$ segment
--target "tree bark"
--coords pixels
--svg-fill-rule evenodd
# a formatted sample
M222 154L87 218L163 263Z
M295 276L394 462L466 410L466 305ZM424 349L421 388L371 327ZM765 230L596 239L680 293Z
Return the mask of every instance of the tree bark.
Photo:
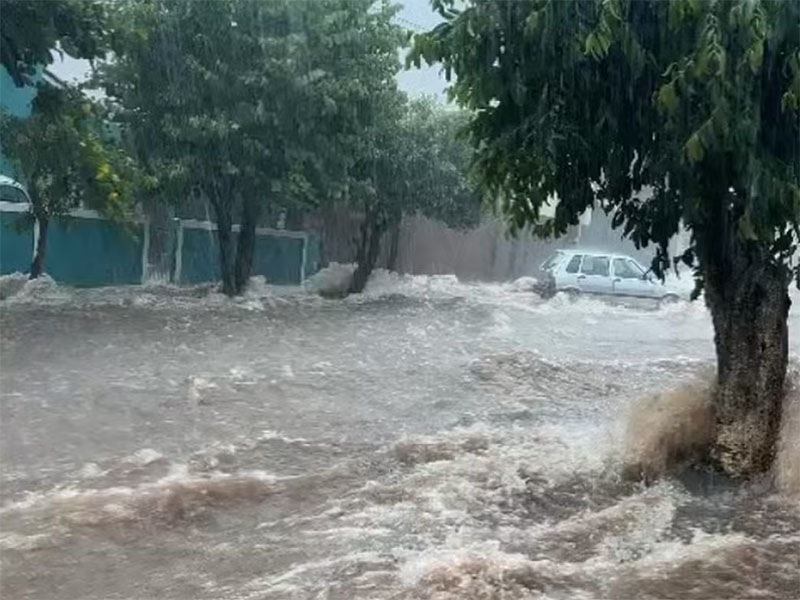
M234 276L235 294L240 295L245 291L250 277L255 252L256 230L262 204L255 198L250 197L243 202L235 263L235 272Z
M46 216L39 216L37 220L39 231L38 239L33 259L30 270L29 279L33 280L39 277L44 271L49 225L49 218Z
M394 215L390 227L390 239L388 256L387 261L387 269L391 271L396 271L396 264L399 251L400 229L402 219L402 215Z
M724 251L704 264L706 301L712 315L718 364L715 406L717 432L712 457L726 472L735 477L745 477L765 472L771 467L780 426L782 404L788 356L788 337L787 318L790 305L787 271L772 261L767 250L749 242L742 242L732 238L724 244Z
M354 293L362 293L377 261L380 249L380 242L385 229L385 223L380 219L375 211L367 210L364 222L361 227L361 236L357 253L357 267L354 273L349 292Z
M230 203L220 202L211 202L216 214L217 226L217 235L219 246L219 259L220 273L222 284L222 292L228 296L234 296L236 292L233 264L232 216Z

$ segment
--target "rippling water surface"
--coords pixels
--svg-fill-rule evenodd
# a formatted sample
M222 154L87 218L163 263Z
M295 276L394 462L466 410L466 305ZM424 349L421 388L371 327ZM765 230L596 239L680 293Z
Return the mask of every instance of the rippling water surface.
M364 297L335 301L260 286L245 299L233 303L203 289L32 290L2 304L2 351L0 537L2 598L478 599L557 598L797 598L800 594L800 507L795 496L768 481L739 485L697 472L662 480L649 487L620 479L626 416L632 401L708 375L713 366L712 330L703 305L615 306L592 300L542 302L509 286L461 284L450 278L378 276ZM783 447L796 452L797 440L787 439Z

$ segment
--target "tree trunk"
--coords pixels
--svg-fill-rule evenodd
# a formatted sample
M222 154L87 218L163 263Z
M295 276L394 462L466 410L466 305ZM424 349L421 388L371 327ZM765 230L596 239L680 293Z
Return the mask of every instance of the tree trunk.
M214 202L212 205L216 213L217 227L217 235L219 246L219 255L220 273L222 284L222 292L228 296L234 296L236 291L233 267L233 251L231 206L227 203Z
M390 228L390 236L389 251L387 261L387 269L391 271L396 271L396 266L399 249L400 231L402 216L398 215L393 216Z
M374 268L380 251L380 241L385 229L385 224L374 211L368 210L365 216L365 220L361 227L361 236L357 253L357 267L354 273L349 292L354 294L363 292L370 275Z
M727 247L718 260L711 259L704 267L707 303L712 315L718 364L715 408L717 428L715 446L711 455L727 473L735 477L747 476L765 472L771 467L780 426L781 412L788 355L788 337L787 318L790 305L787 273L770 259L768 251L755 245L733 239L720 246Z
M43 273L45 261L48 235L49 219L47 216L39 216L37 219L39 229L39 233L34 255L30 270L29 279L33 280L37 278Z
M238 237L234 276L235 292L238 295L242 294L245 290L249 281L255 252L256 234L257 223L260 215L261 203L257 199L250 197L243 202L242 209L239 235Z

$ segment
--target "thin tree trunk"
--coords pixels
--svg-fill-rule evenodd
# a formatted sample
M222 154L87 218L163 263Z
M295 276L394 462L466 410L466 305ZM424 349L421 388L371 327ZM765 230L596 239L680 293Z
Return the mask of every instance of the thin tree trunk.
M47 244L49 224L49 218L46 216L39 216L37 219L39 230L39 234L33 260L31 265L29 279L37 279L44 271L44 267L46 255Z
M399 250L400 228L402 220L402 216L400 215L393 216L390 231L390 236L389 251L387 261L387 269L391 271L396 271L396 266Z
M788 356L788 335L787 320L790 304L787 273L770 259L768 251L752 243L741 242L734 237L718 246L724 250L704 266L706 285L706 301L712 315L718 364L715 408L717 428L713 457L726 472L734 476L747 476L765 472L771 467L780 426L782 404Z
M251 197L243 201L235 264L235 272L234 277L235 293L239 295L245 292L250 276L255 253L256 229L262 205L258 199Z
M231 216L232 208L228 202L212 202L216 216L217 226L217 235L219 247L219 259L220 273L222 284L222 292L228 296L234 296L236 291L235 284L233 266L232 214Z
M368 210L361 228L361 237L357 253L357 267L354 273L349 292L354 293L362 293L376 263L380 250L380 241L385 229L385 224L380 220L375 212Z

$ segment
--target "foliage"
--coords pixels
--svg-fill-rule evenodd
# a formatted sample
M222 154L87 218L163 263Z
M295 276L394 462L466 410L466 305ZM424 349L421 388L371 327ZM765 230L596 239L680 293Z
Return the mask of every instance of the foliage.
M761 254L786 267L797 248L800 215L800 3L790 1L606 0L567 2L552 0L476 0L460 11L455 0L433 0L445 22L415 39L409 62L441 62L447 74L456 76L449 94L475 113L468 126L482 182L499 201L513 228L532 226L540 235L562 235L596 201L637 246L657 245L654 268L659 275L669 266L668 241L683 222L692 234L692 246L681 258L688 264L699 264L698 284L712 273L733 273L725 256ZM556 195L559 201L553 221L539 222L540 208Z
M115 60L102 68L100 80L117 106L119 120L127 124L143 160L165 189L187 197L193 188L212 201L225 202L248 195L268 196L270 204L308 203L343 179L347 154L340 148L357 134L356 124L366 118L358 110L388 75L381 63L389 55L395 63L397 42L385 32L391 13L388 6L372 12L368 0L277 0L269 3L256 0L159 0L149 3L121 2L116 9Z
M4 151L12 160L27 186L31 199L33 216L42 221L63 214L83 203L88 208L96 209L108 217L121 220L127 217L133 206L135 189L139 181L136 166L127 154L116 143L106 129L101 108L76 90L44 84L39 87L30 118L22 119L3 114L0 123Z
M402 31L390 22L395 10L390 4L362 0L156 0L146 3L129 0L114 4L114 59L99 69L98 81L105 89L146 170L159 181L155 193L178 202L200 197L214 207L220 232L229 227L235 211L241 209L241 224L251 229L263 210L311 205L345 192L363 131L375 120L375 100L385 88L393 86ZM227 239L219 239L224 289L233 294L238 286L226 281L229 257L225 256ZM236 269L245 283L252 258L243 247L239 249Z
M481 215L481 195L471 180L470 163L472 152L464 133L469 118L465 112L443 107L428 100L419 100L410 104L407 119L407 130L415 145L410 154L415 158L413 168L408 171L413 184L412 202L404 210L409 213L416 212L441 221L454 228L469 228L477 225Z
M464 114L444 110L431 100L420 100L409 103L397 90L388 90L377 106L378 118L362 137L363 143L352 173L348 196L354 208L364 216L356 257L357 267L350 292L361 292L377 260L382 236L390 228L394 229L395 250L390 250L389 265L394 261L398 228L403 214L420 214L443 221L454 227L476 226L480 217L480 197L468 180L469 146L458 134L465 121Z
M104 55L105 27L105 5L97 0L2 0L1 15L0 23L0 62L8 71L16 85L20 87L29 82L29 77L34 74L37 68L52 63L52 52L58 48L76 58L92 59Z
M476 225L480 216L480 198L468 180L470 152L469 144L460 136L460 130L467 123L464 113L444 109L429 98L408 102L399 95L393 105L383 103L383 123L379 122L374 135L372 153L361 160L359 165L364 176L360 183L362 192L358 200L364 203L365 210L377 211L383 219L389 220L403 214L419 214L440 220L454 227L467 227Z

